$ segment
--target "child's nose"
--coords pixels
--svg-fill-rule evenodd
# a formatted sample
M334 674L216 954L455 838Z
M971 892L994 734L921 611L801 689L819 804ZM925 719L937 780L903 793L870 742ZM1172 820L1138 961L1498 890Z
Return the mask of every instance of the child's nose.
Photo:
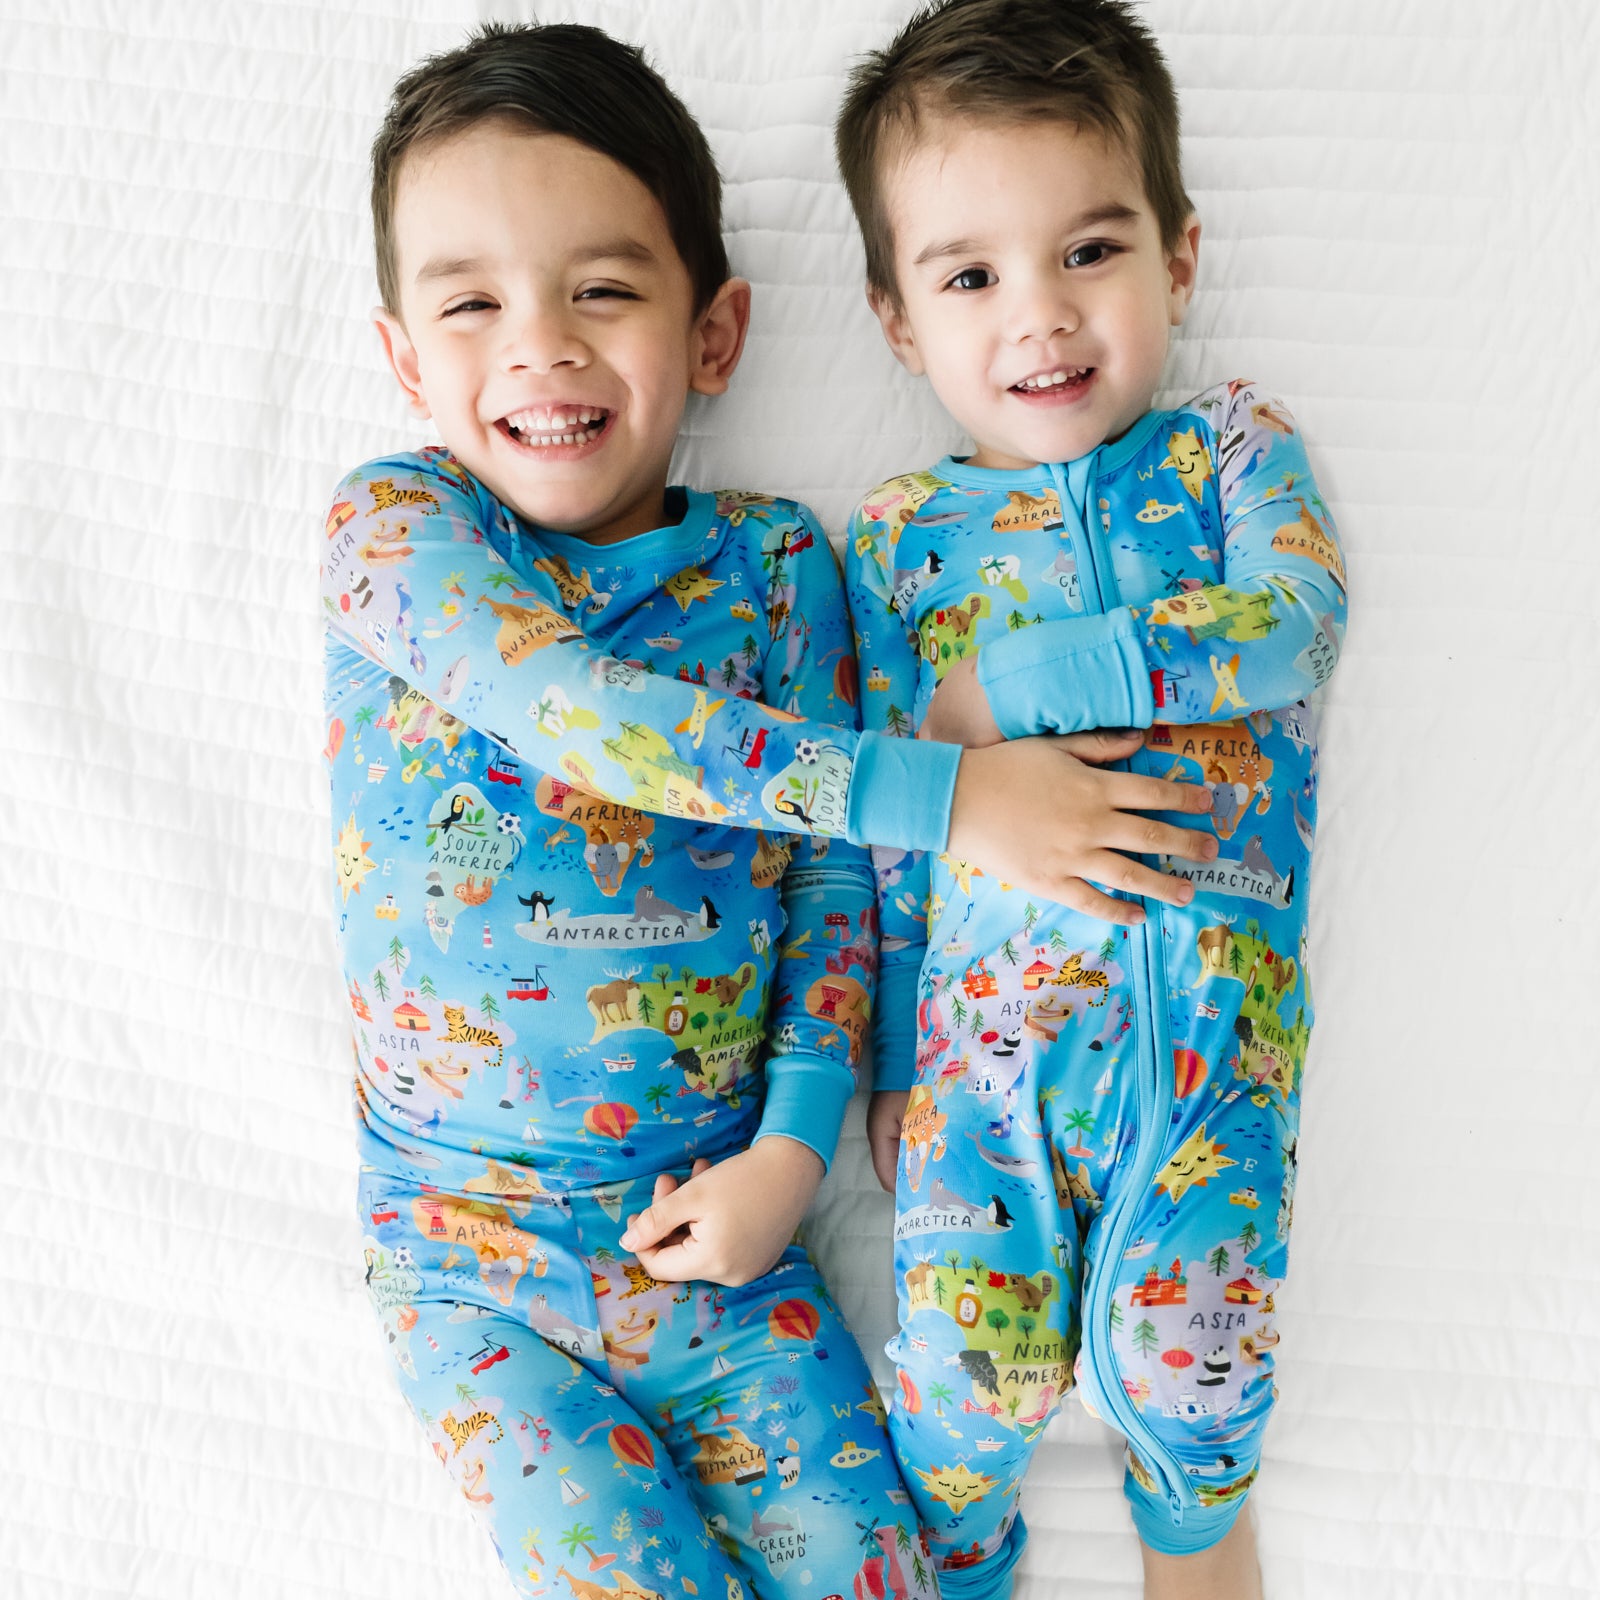
M550 372L561 366L582 366L587 364L590 354L575 320L565 307L531 306L520 315L502 322L506 337L502 349L502 363L507 371Z
M1057 334L1075 333L1081 324L1081 311L1069 277L1065 271L1042 272L1013 276L1007 301L1005 332L1010 342L1021 343L1031 339L1046 340Z

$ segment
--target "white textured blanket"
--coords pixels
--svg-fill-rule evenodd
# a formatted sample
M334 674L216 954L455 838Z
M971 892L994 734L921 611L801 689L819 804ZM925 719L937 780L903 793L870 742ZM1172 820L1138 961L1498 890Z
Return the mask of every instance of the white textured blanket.
M505 1583L394 1392L360 1288L346 1025L329 926L314 579L322 508L342 467L413 440L364 318L374 294L364 211L365 149L396 73L502 6L435 0L0 0L0 1205L0 1592L24 1600L81 1596L499 1600ZM1597 125L1600 13L1589 0L1163 0L1150 6L1183 90L1190 183L1205 219L1201 292L1169 377L1172 397L1233 375L1264 378L1294 401L1351 557L1353 626L1328 705L1314 924L1320 1022L1308 1071L1293 1270L1282 1304L1281 1401L1255 1503L1273 1600L1549 1600L1600 1595L1600 1223L1596 1223L1597 1066L1596 592ZM830 126L848 56L888 37L908 0L598 0L538 6L544 21L581 17L642 41L706 124L725 169L734 265L756 283L754 338L731 397L693 413L682 474L801 496L837 531L855 494L958 443L929 396L894 369L861 300L859 254L831 165ZM1111 1437L1071 1405L1043 1443L1026 1498L1034 1533L1019 1600L1129 1600L1139 1571ZM816 1221L815 1242L867 1347L888 1330L887 1203L848 1143Z

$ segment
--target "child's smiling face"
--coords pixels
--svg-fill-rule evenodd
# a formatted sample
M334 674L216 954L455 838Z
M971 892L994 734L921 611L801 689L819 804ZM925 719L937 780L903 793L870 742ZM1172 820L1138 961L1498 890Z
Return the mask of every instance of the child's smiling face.
M605 544L661 525L669 464L688 392L721 393L739 358L748 310L748 285L729 279L704 313L696 314L692 285L657 198L623 165L573 139L490 120L410 154L401 171L393 210L401 314L376 316L395 373L419 414L432 418L446 447L501 501L533 523Z
M1171 329L1182 321L1193 289L1200 224L1191 218L1173 251L1162 247L1158 223L1133 158L1097 131L1049 121L1002 124L935 115L925 118L914 143L883 175L900 306L875 293L872 301L893 351L910 372L927 375L944 406L975 440L974 466L1008 469L1075 459L1123 433L1149 408L1161 375Z

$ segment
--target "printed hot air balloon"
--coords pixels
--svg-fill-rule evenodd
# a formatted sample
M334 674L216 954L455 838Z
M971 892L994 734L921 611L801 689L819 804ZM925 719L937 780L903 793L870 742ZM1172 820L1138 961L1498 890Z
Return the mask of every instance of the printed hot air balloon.
M903 1408L908 1415L915 1415L922 1410L922 1401L920 1392L903 1367L898 1374Z
M603 1102L588 1109L583 1116L584 1127L595 1134L618 1141L621 1153L625 1156L632 1156L636 1153L626 1137L639 1118L633 1106L620 1102Z
M1184 1098L1198 1089L1208 1075L1208 1066L1203 1056L1192 1049L1178 1046L1174 1051L1175 1091L1178 1098Z
M655 1461L654 1445L648 1433L637 1425L629 1423L614 1427L607 1437L620 1467L637 1466L647 1470L653 1468Z
M774 1338L789 1341L808 1342L814 1340L820 1324L819 1314L814 1306L806 1300L794 1298L781 1301L774 1305L768 1315L769 1330ZM817 1345L812 1352L819 1360L827 1359L827 1351Z

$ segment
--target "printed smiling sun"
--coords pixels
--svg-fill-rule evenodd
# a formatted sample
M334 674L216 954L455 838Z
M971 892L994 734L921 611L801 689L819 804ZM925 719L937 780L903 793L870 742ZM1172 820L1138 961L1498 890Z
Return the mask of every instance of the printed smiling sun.
M1155 1187L1166 1190L1174 1202L1178 1202L1189 1187L1202 1185L1225 1168L1237 1165L1236 1161L1221 1154L1225 1146L1208 1138L1206 1127L1204 1124L1182 1145L1157 1177Z
M983 1499L996 1485L998 1480L990 1475L972 1472L964 1463L932 1471L914 1469L932 1498L941 1501L958 1512Z
M708 578L699 567L690 567L680 571L662 585L664 591L677 601L682 611L686 612L695 600L708 601L711 594L724 585L724 580Z
M375 868L376 863L367 857L371 844L363 838L352 814L338 836L334 851L338 880L343 896L343 903L347 903L352 892L360 893L364 876Z

